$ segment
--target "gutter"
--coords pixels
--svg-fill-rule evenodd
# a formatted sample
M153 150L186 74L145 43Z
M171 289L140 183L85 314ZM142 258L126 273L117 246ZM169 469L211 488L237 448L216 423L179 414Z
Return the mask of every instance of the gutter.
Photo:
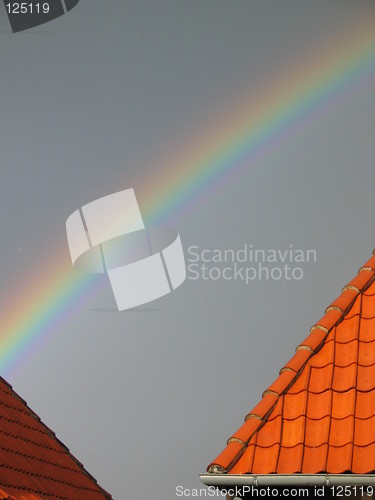
M258 475L246 474L239 475L231 474L206 474L200 474L201 482L208 486L214 486L218 488L240 486L264 487L271 486L323 486L327 487L334 486L375 486L375 474L367 474L363 475L357 474L273 474Z

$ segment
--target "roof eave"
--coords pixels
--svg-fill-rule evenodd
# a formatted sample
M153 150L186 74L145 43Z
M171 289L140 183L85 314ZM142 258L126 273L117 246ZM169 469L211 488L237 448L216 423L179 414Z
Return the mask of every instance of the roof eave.
M211 474L205 473L199 475L202 483L208 486L214 486L219 488L230 486L252 486L256 487L279 486L366 486L375 485L375 474L281 474L243 474L239 475L233 474Z

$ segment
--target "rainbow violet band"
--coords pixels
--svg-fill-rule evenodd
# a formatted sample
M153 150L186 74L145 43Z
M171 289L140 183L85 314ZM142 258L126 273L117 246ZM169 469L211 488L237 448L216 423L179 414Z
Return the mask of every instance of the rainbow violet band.
M107 273L113 290L118 309L125 310L149 302L167 294L182 284L186 278L186 268L180 236L175 229L165 227L145 228L133 188L127 189L93 201L72 213L67 220L66 225L68 244L74 269L90 273Z

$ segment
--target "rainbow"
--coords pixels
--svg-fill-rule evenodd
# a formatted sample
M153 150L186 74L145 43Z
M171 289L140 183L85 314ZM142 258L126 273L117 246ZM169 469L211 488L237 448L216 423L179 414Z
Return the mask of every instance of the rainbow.
M204 200L214 187L223 185L228 178L238 175L243 171L254 170L260 158L270 153L318 116L336 104L359 92L362 88L374 84L375 62L375 20L370 16L355 26L348 26L332 40L323 40L311 54L304 54L304 58L264 87L252 93L252 98L247 98L248 91L243 92L229 115L227 107L222 115L215 116L201 129L197 131L195 140L178 148L176 153L163 160L146 186L142 184L136 192L145 192L141 205L143 214L148 224L159 223L189 210L200 199Z
M3 302L2 306L6 313L2 318L2 326L0 342L0 358L1 376L7 376L14 374L17 368L23 366L28 360L33 358L47 342L51 333L61 331L90 300L103 283L106 275L93 275L67 272L69 271L67 255L68 247L63 253L53 252L51 260L28 276L24 277L22 293L16 287L8 292L7 297Z
M142 211L147 224L169 221L206 198L207 194L233 177L256 167L264 156L278 148L321 113L374 83L375 75L375 35L374 24L369 16L363 21L348 30L321 45L303 61L297 61L291 69L278 76L278 80L256 92L252 91L250 99L245 91L229 116L227 110L221 115L216 115L189 141L166 158L161 159L154 175L136 186L136 193L140 194ZM68 249L64 248L58 252L51 251L49 263L44 261L40 269L33 270L25 281L30 285L20 293L16 289L7 291L7 299L2 305L3 310L0 341L0 374L8 377L27 365L27 361L33 358L53 336L60 332L90 300L96 289L102 285L102 279L87 274L83 277L74 271L68 262Z

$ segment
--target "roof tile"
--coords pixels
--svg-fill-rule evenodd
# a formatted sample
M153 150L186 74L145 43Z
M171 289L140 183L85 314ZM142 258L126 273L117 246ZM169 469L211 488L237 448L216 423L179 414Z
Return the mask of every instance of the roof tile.
M357 418L355 421L354 442L356 446L367 446L375 442L375 415L366 419L361 419Z
M375 341L375 318L361 318L360 325L360 334L359 338L362 342L366 343Z
M319 419L312 419L308 418L306 419L305 442L306 446L316 447L328 442L330 425L330 420L331 420L329 416L326 416Z
M358 373L357 390L362 391L372 391L375 387L375 365L367 366L364 367L358 364Z
M353 443L349 443L341 447L329 446L328 449L326 470L334 474L339 474L351 471L353 451Z
M298 418L291 420L284 419L283 422L281 443L282 447L294 447L299 444L304 444L305 424L305 416L301 414Z
M290 473L297 473L301 471L302 464L303 450L303 444L300 444L292 448L287 448L281 447L279 455L279 460L277 465L276 472L279 474L289 473L289 471L293 471Z
M309 391L313 393L320 393L325 391L331 388L333 374L333 370L334 364L329 364L321 368L311 367L310 374L309 387Z
M332 405L331 414L332 418L337 419L343 419L351 415L354 415L355 409L356 395L356 391L354 387L345 392L330 391L332 394Z
M356 474L363 474L373 472L375 469L375 443L365 447L359 446L354 445L353 449L352 472Z
M302 415L304 415L306 411L307 398L308 394L307 389L297 394L288 393L284 395L284 399L283 414L284 419L295 419Z
M354 430L354 415L350 415L344 418L338 419L332 418L330 427L329 436L329 446L335 446L340 447L353 442Z
M370 366L374 364L375 364L375 341L369 343L361 342L363 341L359 342L358 353L358 364L362 366Z
M339 366L335 366L333 374L332 386L332 390L337 391L344 392L356 386L357 373L357 369L359 370L358 364L354 363L343 367Z
M336 327L336 331L335 340L340 343L345 343L349 342L354 339L358 338L360 321L360 315L355 315L350 318L346 318Z
M302 469L302 473L310 473L314 474L319 473L325 471L327 459L328 446L327 442L321 445L316 447L305 446L303 460Z
M355 416L358 418L367 419L375 414L375 389L368 392L356 391L356 397Z
M320 393L308 392L308 399L307 410L306 414L309 419L319 419L325 416L330 415L332 404L332 391L328 389Z
M358 341L359 340L355 339L351 341L346 343L341 343L337 342L335 347L334 354L334 360L336 367L346 367L352 364L357 362L358 356Z
M278 442L272 446L265 448L257 445L255 449L254 458L252 468L252 472L255 474L268 474L274 472L276 469L280 446Z
M362 300L362 312L361 314L362 318L367 319L373 319L375 316L375 311L374 296L372 295L363 295Z

